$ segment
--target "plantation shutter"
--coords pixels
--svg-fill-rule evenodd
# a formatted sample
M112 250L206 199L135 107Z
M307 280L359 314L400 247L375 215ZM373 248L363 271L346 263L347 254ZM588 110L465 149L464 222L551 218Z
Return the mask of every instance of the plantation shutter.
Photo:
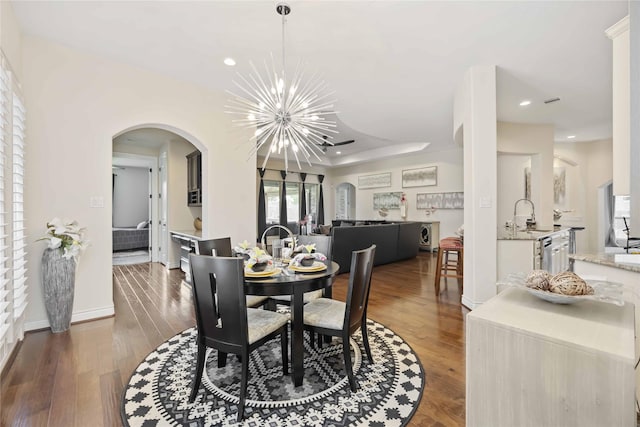
M19 86L4 54L0 52L0 371L4 366L19 340L24 338L25 311L28 304L26 256L26 235L24 215L24 175L25 133L26 117L24 104L19 91Z
M10 91L9 87L10 83L8 75L4 65L0 69L0 360L4 359L10 351L9 344L11 342L9 333L12 323L12 301L10 276L6 267L8 259L7 224L7 216L5 198L5 173L6 157L10 112L9 108L10 104L9 95Z
M26 114L24 106L18 94L13 92L13 128L12 143L13 173L13 275L13 315L15 323L23 315L27 304L26 271L26 233L24 215L24 154Z

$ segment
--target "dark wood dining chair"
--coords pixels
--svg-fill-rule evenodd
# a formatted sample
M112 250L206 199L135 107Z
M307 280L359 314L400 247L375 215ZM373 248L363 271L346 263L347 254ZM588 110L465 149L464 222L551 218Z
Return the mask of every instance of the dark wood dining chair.
M325 298L319 298L304 306L304 328L312 332L312 342L314 333L327 336L336 336L342 338L344 363L352 392L357 390L357 384L353 375L350 347L350 338L359 328L361 330L365 351L369 361L373 362L368 339L366 324L366 316L371 280L372 271L376 245L362 250L352 252L351 267L346 302Z
M283 375L288 375L288 326L289 316L271 311L247 308L243 287L244 280L243 273L244 268L243 259L190 254L193 296L195 307L197 330L197 352L196 371L190 396L190 402L194 401L200 387L207 347L218 350L218 367L225 367L227 353L239 355L242 367L237 421L241 421L243 417L249 371L249 355L253 350L280 334L283 365Z
M321 235L300 235L295 237L298 245L304 245L315 244L315 252L323 254L327 257L328 262L332 261L331 247L331 236ZM303 296L303 302L306 304L314 300L323 296L330 296L324 294L322 289L314 291L306 292ZM277 304L290 305L291 303L291 295L279 295L271 297L271 300ZM328 288L330 293L330 288Z
M197 254L206 255L213 255L223 257L230 257L234 256L230 237L223 237L225 238L220 238L204 240L198 240L196 246ZM265 296L246 295L246 301L247 307L256 308L264 305L268 303L269 298Z
M197 248L197 254L206 255L213 255L223 257L233 257L231 239L230 237L225 237L223 238L218 238L214 239L202 240L197 241L196 250ZM213 250L216 250L215 254L214 255Z

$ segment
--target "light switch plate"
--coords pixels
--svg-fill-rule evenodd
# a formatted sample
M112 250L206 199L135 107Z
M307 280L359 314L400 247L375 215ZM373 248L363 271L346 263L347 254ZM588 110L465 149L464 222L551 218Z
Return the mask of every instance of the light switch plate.
M485 197L480 197L480 208L491 208L492 206L491 197L483 196Z
M90 199L89 206L92 208L103 208L104 206L104 198L101 196L91 196Z

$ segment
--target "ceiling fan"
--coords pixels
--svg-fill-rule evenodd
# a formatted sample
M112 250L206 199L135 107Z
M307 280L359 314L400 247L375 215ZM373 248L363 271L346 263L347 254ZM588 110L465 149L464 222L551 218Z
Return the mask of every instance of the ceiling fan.
M327 141L328 136L324 135L322 144L317 145L321 147L323 152L326 152L328 147L331 147L345 145L355 142L355 140L354 139L342 141L340 142L331 143Z

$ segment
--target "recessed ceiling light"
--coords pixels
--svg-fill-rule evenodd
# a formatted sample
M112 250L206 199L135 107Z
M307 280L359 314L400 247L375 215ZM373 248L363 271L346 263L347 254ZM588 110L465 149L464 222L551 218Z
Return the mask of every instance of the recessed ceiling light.
M232 58L230 57L228 57L224 59L224 64L228 66L232 66L236 65L236 61Z
M527 106L531 104L531 101L529 100L525 100L521 101L519 105L522 106Z
M571 135L567 136L567 139L573 139L577 136L575 135Z
M337 151L336 154L339 155L341 154L341 151Z

